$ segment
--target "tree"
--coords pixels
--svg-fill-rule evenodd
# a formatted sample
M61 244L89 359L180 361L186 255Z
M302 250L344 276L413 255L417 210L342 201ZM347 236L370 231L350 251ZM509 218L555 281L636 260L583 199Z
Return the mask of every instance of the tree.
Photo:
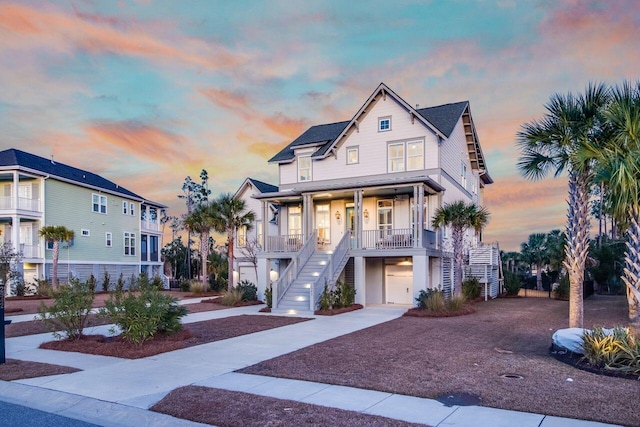
M589 247L589 196L593 176L592 161L576 154L589 142L607 137L602 132L604 120L602 112L609 99L609 89L603 84L590 84L586 89L584 95L579 96L554 94L545 106L547 112L543 118L524 124L518 133L518 145L522 153L517 165L522 175L528 179L537 180L542 178L552 171L556 177L567 170L569 176L568 183L569 190L566 234L567 238L565 266L569 275L570 286L569 327L583 327L583 285L585 265Z
M521 244L521 254L525 261L530 265L536 265L536 286L537 290L542 290L542 269L544 265L548 263L547 235L544 233L534 233L529 235L528 241Z
M245 227L249 230L251 229L255 218L255 214L252 210L246 211L246 204L244 200L235 198L231 193L223 193L214 201L215 211L214 228L218 233L227 233L228 257L228 285L230 290L234 287L233 280L233 262L234 258L233 251L235 239L235 235L238 228Z
M636 336L640 337L640 84L634 86L626 82L621 86L614 88L611 103L604 113L610 133L610 138L601 140L585 146L581 154L585 161L594 160L597 164L596 182L604 182L608 190L605 195L605 203L609 208L609 214L616 219L617 223L627 229L627 238L624 269L622 279L626 286L630 326Z
M54 289L58 289L58 266L60 243L63 242L70 242L74 237L74 231L66 228L65 226L45 226L40 229L39 235L49 242L53 244L52 259L52 285Z
M166 244L162 250L161 253L165 261L170 263L173 278L186 277L186 272L184 271L185 265L184 260L186 259L187 247L182 243L181 236L177 236L177 238L173 239L170 243Z
M208 188L208 173L204 168L200 174L201 183L199 184L192 180L190 176L186 177L182 187L183 194L178 196L178 198L184 199L187 207L187 215L191 214L192 210L198 205L208 203L208 198L211 192ZM187 264L187 269L188 278L191 278L191 231L188 231L187 242L187 256L186 260Z
M446 204L435 211L432 223L434 228L439 228L451 225L452 231L455 270L454 273L454 280L452 292L455 295L461 295L462 271L464 260L463 244L464 232L468 229L472 228L478 233L488 224L489 214L487 210L472 203L467 204L463 201L458 201L450 204Z
M201 267L203 291L206 291L208 285L207 262L210 246L210 232L214 227L216 216L216 207L214 203L205 203L199 205L189 214L185 217L183 221L185 227L188 231L199 235L200 243Z
M20 276L20 273L15 268L16 263L21 262L21 254L15 250L10 242L5 242L0 245L0 276L1 288L0 292L7 292L7 286L10 286L10 281Z

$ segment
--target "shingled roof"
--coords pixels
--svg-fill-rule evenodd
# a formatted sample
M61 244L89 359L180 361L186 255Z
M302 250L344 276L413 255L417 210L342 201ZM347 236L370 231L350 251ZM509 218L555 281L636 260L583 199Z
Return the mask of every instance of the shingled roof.
M51 159L48 159L16 149L8 149L0 152L0 168L15 167L19 167L23 168L27 171L37 172L55 179L58 178L75 183L81 186L97 188L112 193L144 201L144 198L94 173L60 163Z
M332 145L334 141L344 130L351 121L344 121L335 123L312 126L286 147L268 161L278 163L291 161L295 158L294 153L294 149L306 146L314 146L319 148L314 152L313 157L323 156ZM449 137L468 104L468 100L460 102L425 108L415 110L443 134L447 137Z
M248 178L249 181L262 193L267 193L276 192L278 191L278 187L271 184L266 183L252 178Z

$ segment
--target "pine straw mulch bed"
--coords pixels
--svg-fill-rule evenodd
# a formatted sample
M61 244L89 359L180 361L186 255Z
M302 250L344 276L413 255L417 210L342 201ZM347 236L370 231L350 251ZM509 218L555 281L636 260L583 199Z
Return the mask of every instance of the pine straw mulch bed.
M345 313L361 309L364 307L360 304L353 304L351 305L346 307L330 309L326 310L317 310L313 313L316 315L331 316Z
M306 321L312 319L275 316L253 315L240 315L231 317L185 324L183 330L170 335L163 334L145 342L141 345L132 344L123 340L120 336L114 337L107 337L100 335L85 335L82 339L74 341L70 340L52 341L41 344L40 348L53 350L77 352L89 354L119 357L129 359L136 359L155 355L166 352L249 334Z
M44 333L50 332L45 323L40 320L34 320L32 321L16 322L5 326L5 333L7 338ZM230 308L218 304L202 303L194 303L185 305L190 313L219 310ZM112 323L111 319L99 316L95 314L90 314L88 317L87 327L90 327L104 325Z
M6 364L0 364L0 380L5 381L12 381L22 379L32 378L55 375L71 373L79 371L79 369L51 364L11 359L6 359Z
M640 388L640 382L626 378L613 378L579 370L555 359L549 353L552 333L568 325L568 302L537 298L519 298L494 300L475 304L476 313L461 317L429 318L404 317L296 351L243 369L238 372L320 382L432 398L448 394L468 394L478 396L484 406L628 425L640 425L640 411L627 409L636 407ZM593 296L585 301L585 327L623 325L627 323L627 303L625 297ZM503 378L502 374L519 374L523 379Z
M445 309L434 311L427 310L419 308L412 308L403 314L403 316L410 317L451 317L468 315L476 312L475 308L470 304L464 304L460 309L456 310L451 310Z
M384 427L425 426L421 424L415 424L373 415L280 399L266 397L240 392L221 390L197 386L187 386L174 390L150 409L154 411L197 422L215 425L222 427L231 426L254 427L271 426L327 426L362 427L375 426Z

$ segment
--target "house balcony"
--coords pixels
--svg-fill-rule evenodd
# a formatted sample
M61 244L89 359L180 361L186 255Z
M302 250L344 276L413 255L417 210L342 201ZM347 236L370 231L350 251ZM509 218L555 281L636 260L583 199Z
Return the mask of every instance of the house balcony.
M15 211L19 211L35 213L42 213L41 201L38 199L20 197L16 200L11 196L4 196L0 198L0 212Z
M20 252L22 256L23 259L37 259L41 258L40 251L40 245L34 245L20 244Z
M357 236L351 236L351 249L359 249L389 251L387 250L420 248L432 250L438 250L437 239L437 235L434 231L426 230L422 230L422 243L420 246L415 242L413 229L409 228L364 230L363 229L360 240ZM272 236L267 236L266 241L266 246L263 252L286 253L293 253L299 251L305 242L305 237L301 234L292 234L294 235ZM318 246L325 246L324 242L318 240Z
M156 221L146 221L142 220L141 223L141 230L144 231L160 232L161 230L160 224Z

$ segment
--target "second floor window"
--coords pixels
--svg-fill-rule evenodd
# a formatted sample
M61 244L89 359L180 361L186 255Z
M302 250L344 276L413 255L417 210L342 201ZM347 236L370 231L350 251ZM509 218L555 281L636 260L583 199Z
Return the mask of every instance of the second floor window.
M124 201L123 202L123 214L126 215L128 214L128 202Z
M129 211L131 216L134 216L135 214L135 207L134 203L129 203Z
M359 162L359 158L358 147L348 147L346 150L347 164L356 164Z
M113 241L112 237L112 233L110 232L106 232L105 235L105 246L108 247L112 247L112 241Z
M396 142L388 144L388 173L400 172L424 169L424 142L421 140L413 140L415 141L400 142Z
M404 143L394 143L388 145L388 172L401 172L405 170L404 157Z
M93 194L92 197L92 212L104 214L108 213L107 212L107 197L102 195L97 194Z
M136 242L135 233L124 232L124 255L129 256L135 256L135 252Z
M311 181L312 177L311 160L311 156L300 156L298 159L298 170L299 182L307 181Z
M463 188L467 189L467 167L465 163L463 161L461 164L461 184Z
M289 209L288 221L289 235L298 235L302 234L301 213L301 208L298 206L290 206Z

